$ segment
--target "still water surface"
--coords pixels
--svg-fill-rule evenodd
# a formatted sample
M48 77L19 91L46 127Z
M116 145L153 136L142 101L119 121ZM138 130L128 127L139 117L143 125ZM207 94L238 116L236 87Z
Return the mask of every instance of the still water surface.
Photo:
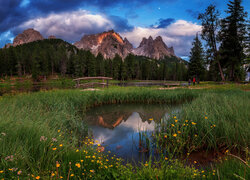
M144 162L148 160L150 153L141 152L142 150L139 145L139 132L146 131L149 136L154 129L156 124L163 120L168 120L170 113L177 113L181 107L177 106L161 105L157 104L153 105L135 104L123 104L121 105L106 105L94 108L90 110L86 113L85 120L88 124L91 130L94 140L98 140L103 147L104 147L106 152L111 150L111 153L123 158L127 161L132 162Z

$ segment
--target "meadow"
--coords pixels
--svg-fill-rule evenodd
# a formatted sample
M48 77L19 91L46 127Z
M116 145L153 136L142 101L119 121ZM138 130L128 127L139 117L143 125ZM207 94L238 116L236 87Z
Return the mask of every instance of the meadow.
M0 96L0 179L130 179L246 179L250 179L249 158L250 128L250 100L249 85L239 85L231 84L225 85L201 84L194 88L166 89L126 87L128 88L114 87L100 91L89 92L77 90L56 90ZM101 152L98 147L88 135L88 127L83 121L84 114L88 109L105 104L115 104L118 103L130 103L183 104L181 113L172 114L170 119L162 122L152 135L163 156L157 163L150 161L137 166L127 163L122 159L107 152ZM199 162L187 163L188 157L198 151L207 152L213 152L219 154L216 162L208 166L199 166Z

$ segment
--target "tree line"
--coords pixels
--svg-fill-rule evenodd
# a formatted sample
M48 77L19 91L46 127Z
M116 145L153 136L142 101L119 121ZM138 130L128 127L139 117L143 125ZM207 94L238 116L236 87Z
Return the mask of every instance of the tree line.
M45 40L33 42L13 47L0 49L0 76L19 76L32 75L33 79L37 80L41 77L59 74L63 76L80 77L103 76L112 77L118 80L132 80L136 79L141 80L187 80L187 63L179 58L175 57L166 57L165 59L159 60L152 59L145 57L130 54L123 60L118 54L112 59L104 59L100 53L96 57L89 51L79 50L74 46L60 39L45 39Z
M193 42L193 46L190 53L190 60L188 69L188 73L189 77L198 77L202 76L207 68L209 79L214 80L222 80L237 81L244 80L247 70L249 73L250 57L250 21L247 17L247 12L244 11L244 7L241 5L243 0L234 0L227 3L228 8L226 11L227 16L224 18L220 18L220 12L216 8L216 6L212 5L208 6L204 13L199 14L198 18L201 22L202 25L201 38L205 43L205 51L202 45L202 43L199 38L198 33Z

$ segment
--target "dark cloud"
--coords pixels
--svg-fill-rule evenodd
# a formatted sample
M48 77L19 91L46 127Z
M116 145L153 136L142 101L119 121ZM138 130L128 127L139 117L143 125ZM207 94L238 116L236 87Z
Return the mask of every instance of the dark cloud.
M175 19L174 18L170 18L164 19L160 18L162 19L159 19L157 23L155 25L151 25L150 27L154 28L158 28L156 29L160 28L164 28L175 22Z
M114 0L116 1L108 0L29 0L24 7L21 5L23 1L19 0L0 0L0 32L4 32L10 29L18 26L27 20L42 16L42 17L46 16L50 13L58 13L68 11L78 10L80 8L84 8L87 6L92 6L98 8L102 10L106 8L111 8L118 5L122 7L132 7L136 6L136 7L144 5L153 1L154 0L143 0L145 1L135 0L130 1L124 0Z
M114 30L118 32L131 31L133 28L133 26L129 25L128 20L120 17L118 16L109 16L108 20L109 18L113 23L115 25Z
M197 19L200 13L200 12L195 10L189 9L187 9L186 12L193 18Z
M152 2L157 2L154 0L143 0L145 1L137 0L130 0L132 1L124 0L71 0L0 0L0 36L4 33L9 31L15 35L21 32L23 29L19 27L29 20L39 18L44 18L51 14L55 14L69 12L77 11L80 9L87 9L87 7L93 7L98 9L102 12L104 12L111 9L116 7L120 7L127 10L126 18L135 18L138 16L135 12L135 7L138 8L148 4ZM111 16L109 17L115 26L114 29L118 31L131 30L132 27L129 25L127 20L116 16ZM177 0L166 0L163 2L172 2ZM98 30L103 29L103 25L101 28L97 27ZM158 0L158 2L162 2L164 0ZM94 31L95 31L95 28L91 30ZM79 29L75 30L79 32Z
M0 0L0 32L3 32L8 30L8 29L20 24L20 23L24 21L29 17L27 13L24 13L25 10L26 12L25 8L20 8L20 0L7 0L9 1L4 0Z

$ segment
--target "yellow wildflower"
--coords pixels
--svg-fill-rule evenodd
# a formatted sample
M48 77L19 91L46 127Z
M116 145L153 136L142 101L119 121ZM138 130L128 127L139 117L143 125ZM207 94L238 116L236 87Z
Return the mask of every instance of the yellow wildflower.
M5 171L1 170L0 173L3 173Z
M55 176L55 173L52 172L51 175L52 177Z
M62 144L58 145L61 147L64 145Z
M176 125L172 124L170 125L173 127Z
M58 163L57 162L56 167L60 167L60 164Z
M181 131L176 131L180 134L181 134Z
M39 180L40 178L40 176L37 176L35 179Z
M92 173L96 172L94 170L90 170L91 174Z
M95 157L97 156L92 156L93 159L97 158Z
M79 149L77 149L76 152L79 152Z
M205 119L207 119L209 118L205 116Z
M185 120L185 122L188 122L188 120Z
M80 162L83 162L83 160L80 160Z
M148 165L146 162L145 166L147 167Z
M216 127L216 125L212 125L215 127Z
M151 121L154 119L152 118L148 119Z
M195 165L197 162L198 161L194 161Z
M58 148L54 147L56 148L52 148L53 152L54 151Z
M194 122L192 122L192 125L196 125L196 123Z
M179 120L175 120L176 124L178 121Z
M75 166L79 168L81 167L80 163L76 163Z
M176 135L178 134L173 134L174 137L178 136Z
M58 130L58 133L60 133L60 130Z
M62 175L61 177L60 175L60 179L63 179Z
M69 175L72 177L75 175L73 174Z
M174 116L174 119L176 119L176 116Z
M167 156L166 158L165 156L165 160L168 160Z
M167 135L165 135L164 138L167 138Z
M195 138L196 137L199 135L195 134Z

